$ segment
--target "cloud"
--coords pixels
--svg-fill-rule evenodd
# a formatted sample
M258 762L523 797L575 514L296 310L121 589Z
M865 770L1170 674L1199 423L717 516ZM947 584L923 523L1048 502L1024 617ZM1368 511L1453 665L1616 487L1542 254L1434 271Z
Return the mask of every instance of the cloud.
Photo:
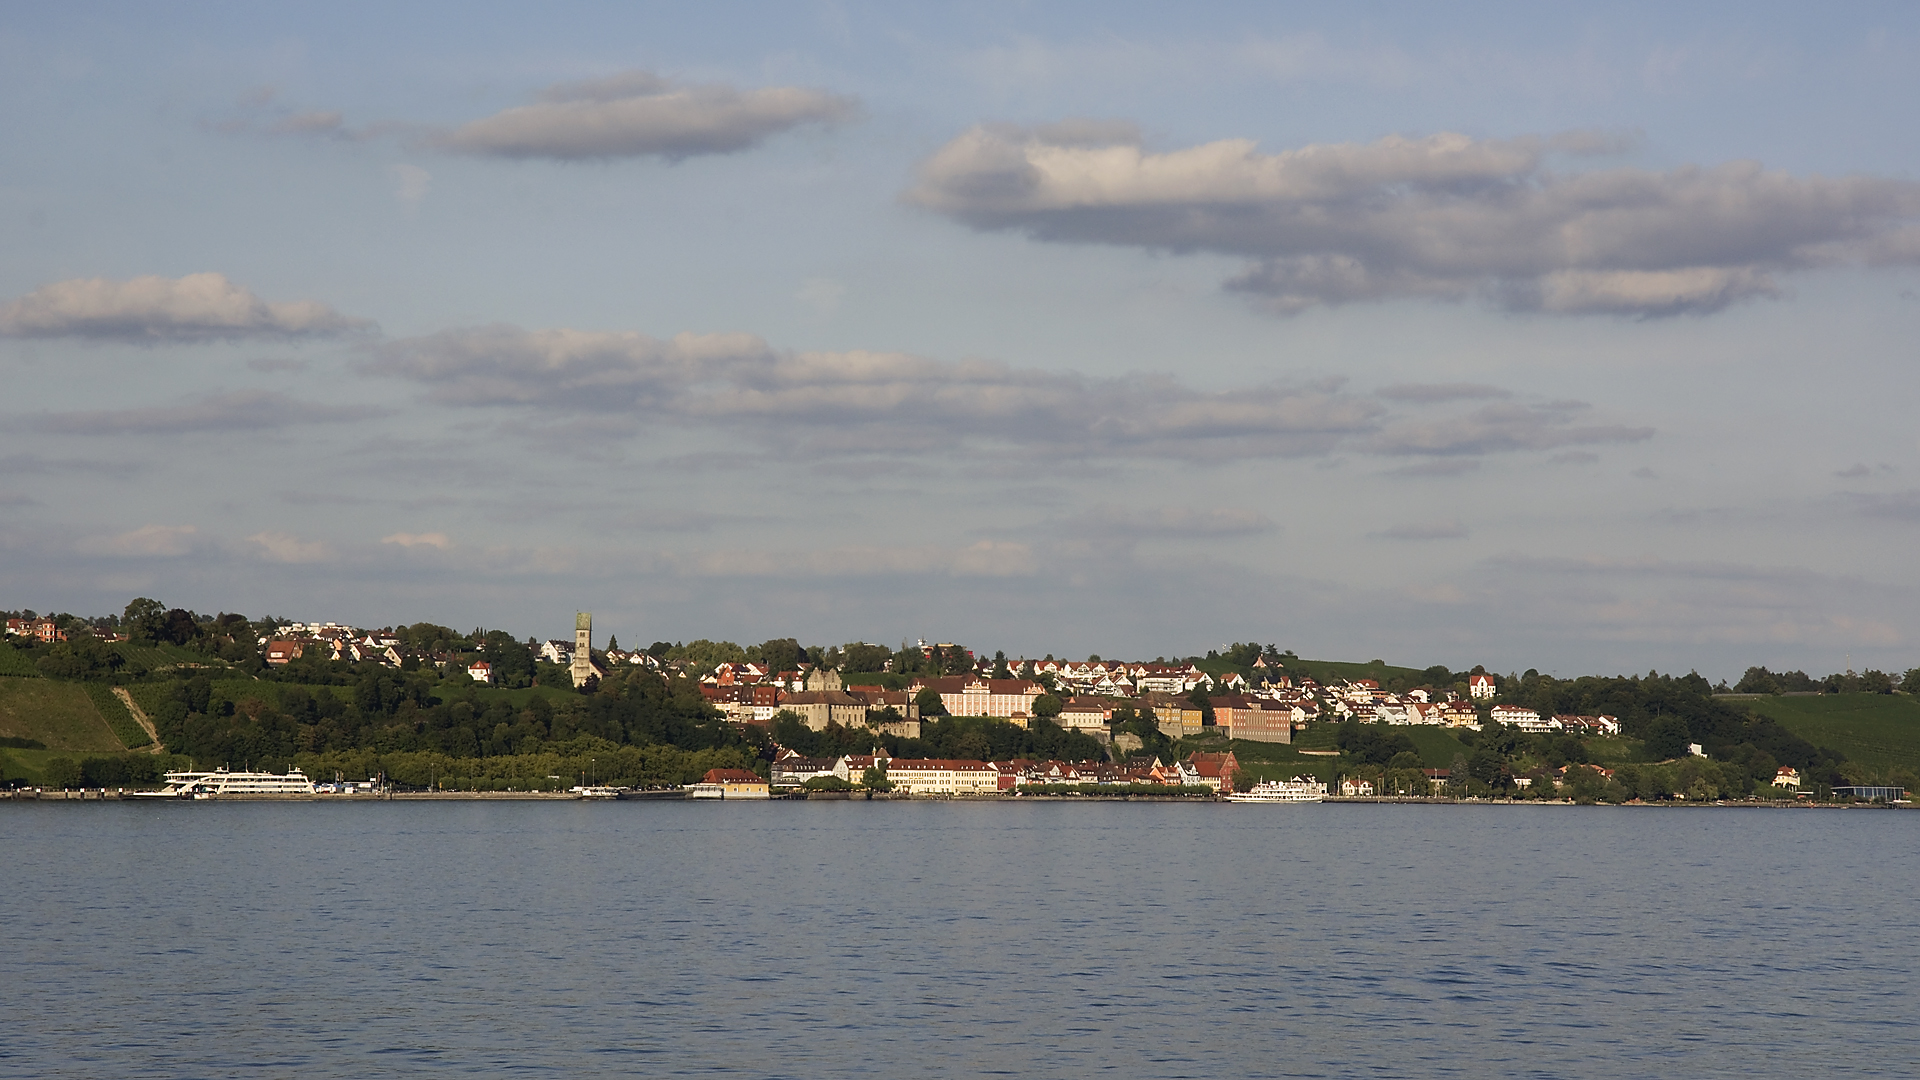
M272 562L295 564L331 561L335 555L333 548L323 541L304 541L289 533L271 530L257 533L247 538L249 542L258 546L260 556Z
M415 165L402 163L392 167L397 181L395 195L400 202L411 208L416 207L427 195L431 185L431 174L425 169Z
M1386 470L1386 475L1411 478L1433 478L1457 476L1480 470L1482 462L1472 457L1430 460Z
M496 325L386 343L366 370L421 383L436 401L461 405L521 405L578 415L608 415L732 426L790 451L827 455L947 450L958 445L1044 451L1057 456L1113 455L1194 458L1293 456L1324 452L1350 438L1376 431L1384 405L1323 386L1260 385L1219 393L1196 392L1158 374L1103 379L1018 369L984 359L949 363L894 352L784 352L746 334L683 334L663 340L636 333L522 329Z
M1547 459L1552 464L1586 465L1596 464L1600 460L1599 455L1590 451L1583 451L1575 450L1552 455Z
M1920 491L1909 491L1881 494L1848 494L1843 496L1853 507L1856 512L1865 516L1900 521L1920 521Z
M1446 520L1402 525L1367 534L1377 539L1412 541L1424 541L1466 538L1469 534L1467 528L1456 521Z
M1420 404L1477 399L1504 398L1512 396L1509 392L1491 385L1468 383L1448 383L1444 384L1399 384L1378 389L1375 394L1383 399Z
M1127 539L1150 538L1194 538L1251 535L1276 531L1277 524L1264 514L1240 509L1217 509L1207 510L1185 507L1138 509L1101 505L1071 519L1065 524L1069 532L1104 538Z
M196 273L175 279L149 275L119 282L102 278L69 280L46 285L0 308L0 335L35 338L65 337L150 343L185 343L239 338L329 336L364 330L372 324L344 316L318 301L268 302L218 273Z
M426 547L444 551L453 546L446 534L438 532L418 533L410 533L400 532L382 538L381 544L393 544L408 549L419 547Z
M188 553L198 529L192 525L172 526L154 524L109 537L92 537L83 539L75 546L84 553L127 557L177 557Z
M287 116L268 126L265 130L270 134L337 137L351 137L344 127L342 112L334 111L310 111Z
M305 371L311 366L310 361L284 358L256 358L247 362L247 367L252 370L267 373L295 373Z
M682 86L647 72L633 71L597 80L557 85L543 92L536 104L518 107L466 124L439 140L444 149L483 156L570 161L652 156L675 160L698 155L731 153L754 146L772 136L806 124L833 124L851 118L858 109L854 99L813 89L778 86L744 91L726 86Z
M366 406L333 406L300 401L282 393L258 390L241 390L218 395L181 405L114 410L47 414L35 420L38 430L69 434L105 435L143 433L174 433L216 431L253 431L279 428L297 424L345 422L386 415L387 410Z
M1328 305L1407 298L1461 300L1477 296L1508 310L1645 317L1712 312L1743 299L1778 295L1777 274L1843 263L1920 263L1920 243L1906 242L1920 209L1920 183L1901 179L1797 177L1746 162L1654 172L1632 169L1562 172L1547 167L1552 151L1605 149L1607 140L1580 133L1552 138L1477 139L1451 132L1418 138L1390 136L1369 144L1319 144L1263 155L1249 139L1225 140L1157 154L1130 139L1065 141L1041 129L977 125L926 159L905 200L978 229L1018 231L1041 241L1094 243L1246 257L1250 264L1226 284L1282 314Z
M1580 411L1566 403L1532 406L1513 403L1489 405L1467 415L1438 421L1406 422L1390 426L1372 441L1372 449L1384 454L1459 455L1471 456L1519 450L1548 450L1566 446L1639 442L1651 438L1655 429L1622 425L1573 425L1570 414Z
M663 556L665 562L680 573L703 577L848 577L866 579L876 576L925 575L971 578L1032 577L1038 568L1034 552L1025 544L984 540L965 547L923 546L885 547L847 546L808 552L712 551Z

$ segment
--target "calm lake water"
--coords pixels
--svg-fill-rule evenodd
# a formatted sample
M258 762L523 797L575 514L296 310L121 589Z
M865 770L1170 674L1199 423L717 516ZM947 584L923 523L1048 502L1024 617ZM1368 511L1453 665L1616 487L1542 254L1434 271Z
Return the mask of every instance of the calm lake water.
M1913 1076L1920 1072L1920 934L1915 925L1920 812L1679 810L1622 808L862 803L11 804L0 808L0 1076L548 1075L1181 1077L1402 1076L1650 1077Z

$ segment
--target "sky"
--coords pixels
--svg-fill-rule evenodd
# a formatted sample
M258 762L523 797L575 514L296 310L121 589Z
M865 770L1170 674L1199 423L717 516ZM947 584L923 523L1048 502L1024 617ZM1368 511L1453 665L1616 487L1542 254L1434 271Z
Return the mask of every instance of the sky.
M1249 639L1323 658L1570 674L1920 667L1920 377L1919 9L1903 4L784 4L2 4L0 16L0 608L106 614L142 595L198 610L377 626L420 620L563 638L577 609L621 640L954 641L1015 656L1179 657Z

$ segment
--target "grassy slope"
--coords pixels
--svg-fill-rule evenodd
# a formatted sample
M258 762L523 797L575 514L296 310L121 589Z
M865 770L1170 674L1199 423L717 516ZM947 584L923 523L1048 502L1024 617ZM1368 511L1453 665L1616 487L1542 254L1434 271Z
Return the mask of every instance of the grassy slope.
M1805 740L1843 752L1851 763L1865 768L1869 773L1881 774L1897 766L1920 773L1920 699L1906 695L1840 694L1808 697L1765 697L1746 702L1757 713L1774 719Z
M122 752L125 748L94 704L85 685L42 679L0 678L0 735L38 740L50 750L74 752Z

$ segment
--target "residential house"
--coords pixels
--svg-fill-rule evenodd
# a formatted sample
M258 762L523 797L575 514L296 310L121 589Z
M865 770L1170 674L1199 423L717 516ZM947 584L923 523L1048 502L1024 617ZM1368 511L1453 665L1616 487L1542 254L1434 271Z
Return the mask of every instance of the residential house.
M1233 780L1239 770L1236 757L1231 750L1223 753L1195 752L1187 758L1185 764L1191 767L1193 778L1187 781L1209 787L1218 792L1232 792Z
M306 643L299 640L281 639L267 641L264 651L265 661L271 665L283 665L302 657Z
M1772 786L1789 789L1797 789L1801 783L1801 776L1796 769L1790 766L1782 766L1777 771L1776 775L1771 782Z
M769 782L772 787L800 787L810 779L835 776L836 758L812 758L804 757L789 749L782 748L771 765Z
M1511 725L1531 733L1543 733L1559 729L1556 720L1542 718L1535 710L1516 705L1502 704L1493 707L1490 712L1491 718L1503 724Z
M493 680L493 674L491 664L483 660L471 664L468 668L468 674L473 681L481 683L491 684Z
M1494 677L1487 674L1471 675L1468 681L1469 696L1476 700L1490 699L1495 696L1496 689Z
M1346 797L1372 797L1375 793L1375 787L1372 781L1368 779L1351 777L1343 777L1340 786L1341 794Z

